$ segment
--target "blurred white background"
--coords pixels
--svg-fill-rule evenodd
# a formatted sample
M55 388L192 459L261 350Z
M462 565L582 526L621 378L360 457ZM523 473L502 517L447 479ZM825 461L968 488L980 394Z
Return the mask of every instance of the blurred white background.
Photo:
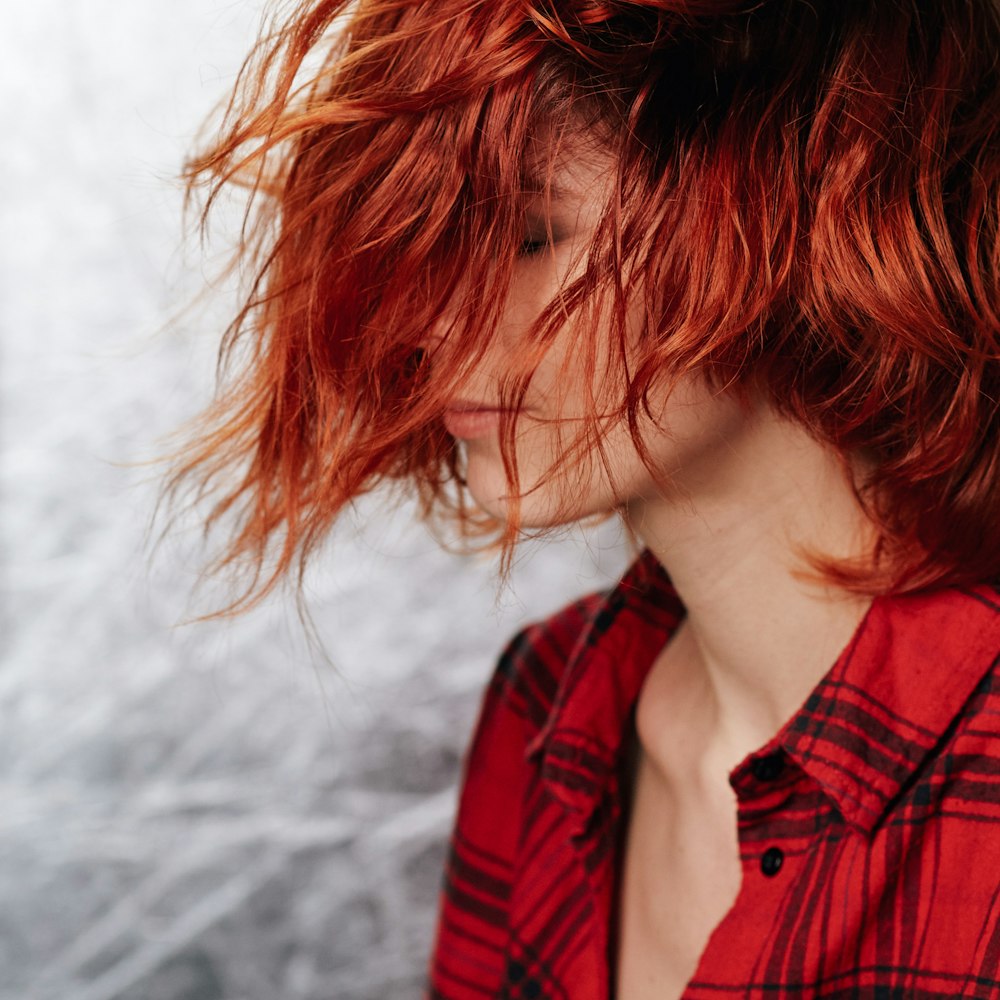
M495 595L492 564L445 555L404 511L390 516L375 498L342 530L310 584L310 606L336 670L309 652L287 597L233 623L180 624L203 607L190 598L200 564L195 530L178 531L151 557L145 536L158 488L156 468L138 465L156 454L163 437L208 401L223 307L209 305L170 323L203 282L196 246L181 254L180 195L173 178L200 122L231 82L260 18L259 1L183 0L143 4L96 0L35 0L6 6L0 40L3 151L0 155L0 284L3 596L0 694L0 999L7 1000L379 1000L420 996L461 758L482 692L500 648L517 627L614 578L625 561L615 529L548 544L518 565L512 591Z

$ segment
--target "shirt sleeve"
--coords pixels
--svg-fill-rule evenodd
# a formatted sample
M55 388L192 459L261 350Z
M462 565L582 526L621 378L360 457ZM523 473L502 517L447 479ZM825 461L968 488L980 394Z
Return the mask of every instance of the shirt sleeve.
M506 648L486 689L463 768L457 814L449 846L440 899L436 935L430 963L427 1000L467 1000L474 997L496 998L505 978L505 959L508 931L508 910L522 825L524 796L529 767L525 759L529 728L512 679L517 677L522 632Z

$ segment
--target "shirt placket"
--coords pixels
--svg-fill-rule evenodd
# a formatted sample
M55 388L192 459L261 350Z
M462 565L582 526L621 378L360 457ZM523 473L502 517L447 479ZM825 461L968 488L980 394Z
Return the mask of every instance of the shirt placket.
M732 774L730 782L737 796L737 824L742 876L741 888L731 909L712 934L685 995L685 1000L717 997L721 985L741 989L740 996L758 996L754 985L784 980L786 960L808 960L808 956L788 956L788 941L779 940L788 901L797 891L824 825L818 815L829 812L811 781L780 747L772 747L748 759ZM775 980L775 962L783 967L781 975Z

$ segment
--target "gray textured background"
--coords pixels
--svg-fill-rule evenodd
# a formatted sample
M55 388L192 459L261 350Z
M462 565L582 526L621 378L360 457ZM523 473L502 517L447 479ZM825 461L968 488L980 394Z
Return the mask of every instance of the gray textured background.
M549 544L518 566L512 591L496 597L490 563L444 555L406 513L386 514L378 498L361 506L309 581L310 604L335 670L309 651L286 598L231 624L177 624L211 602L211 591L192 601L199 559L193 524L178 530L151 558L144 538L156 493L156 469L135 465L155 455L159 439L209 398L219 303L175 317L202 281L198 257L180 254L180 196L171 181L198 123L230 81L256 24L260 4L189 0L144 4L95 0L36 0L5 7L0 42L3 150L0 158L0 332L2 343L3 658L0 673L0 994L1 1000L372 1000L419 996L463 747L497 651L518 625L606 582L623 564L616 530Z

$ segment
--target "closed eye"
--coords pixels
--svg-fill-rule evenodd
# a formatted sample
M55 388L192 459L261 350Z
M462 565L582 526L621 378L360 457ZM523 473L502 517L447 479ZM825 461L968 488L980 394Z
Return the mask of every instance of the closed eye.
M551 245L548 237L543 235L539 237L526 237L522 242L518 251L518 256L523 257L527 257L534 256L540 253L547 247Z

